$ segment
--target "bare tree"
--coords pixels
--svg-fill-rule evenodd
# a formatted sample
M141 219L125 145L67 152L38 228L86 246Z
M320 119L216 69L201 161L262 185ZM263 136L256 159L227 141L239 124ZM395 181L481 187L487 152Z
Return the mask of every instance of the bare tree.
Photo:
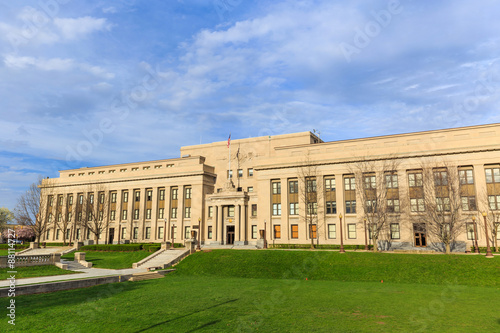
M108 226L108 219L107 214L109 205L105 187L99 184L89 184L87 187L87 197L82 206L82 211L84 212L84 216L78 221L78 224L93 234L95 242L98 245L100 236L102 235Z
M384 237L389 243L391 240L391 231L389 226L391 222L397 222L401 219L402 203L399 197L399 184L397 172L399 161L393 158L389 158L381 162L371 161L362 161L355 164L350 170L355 176L355 181L358 185L358 197L360 201L358 206L362 211L362 222L365 229L365 233L368 232L372 243L374 252L378 252L378 241Z
M496 207L495 202L490 202L489 198L487 193L483 193L480 200L484 208L487 208L484 213L486 213L486 222L488 230L488 234L487 237L490 237L491 243L495 249L495 252L499 252L498 240L500 233L500 210L497 210ZM485 231L484 219L483 215L479 213L478 220L478 224L481 230Z
M14 212L15 218L19 224L31 227L35 235L36 242L39 246L40 241L47 230L51 222L50 220L52 215L50 211L51 200L53 200L53 182L49 179L45 179L39 177L38 181L30 185L29 189L19 197Z
M466 217L463 215L459 176L457 168L449 166L446 162L440 163L422 163L422 174L423 196L424 210L413 216L425 224L429 235L444 244L446 253L451 253L451 246L456 243L457 236L461 234L465 229Z
M304 204L304 209L300 209L302 219L308 227L309 235L311 242L311 249L314 249L314 242L315 238L319 243L319 237L320 229L318 215L322 213L323 205L320 204L322 196L322 181L319 177L319 173L316 166L313 165L308 155L307 155L302 165L298 170L298 178L300 186L303 186L303 190L299 191L301 200Z

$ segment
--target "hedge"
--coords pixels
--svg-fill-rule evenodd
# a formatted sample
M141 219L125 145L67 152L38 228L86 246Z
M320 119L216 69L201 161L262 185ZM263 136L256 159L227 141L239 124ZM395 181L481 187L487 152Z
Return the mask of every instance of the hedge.
M87 245L80 248L81 252L86 250L91 251L125 251L129 252L134 251L138 251L142 250L142 244L100 244L98 245Z
M283 249L310 249L312 244L268 244L268 248ZM338 244L330 244L328 245L324 244L316 245L315 243L314 248L317 249L340 249L340 245ZM349 250L364 250L365 246L366 245L344 245L344 249ZM374 247L371 245L369 245L369 249L371 249Z
M29 245L25 244L15 244L14 247L16 249L25 249L29 247ZM10 248L9 245L10 244L0 244L0 249L3 250L8 250Z
M485 247L483 247L479 246L478 248L480 253L486 253L487 248ZM490 246L490 249L492 253L497 253L495 252L495 248L494 246ZM475 252L475 247L473 246L472 245L471 250L472 253Z

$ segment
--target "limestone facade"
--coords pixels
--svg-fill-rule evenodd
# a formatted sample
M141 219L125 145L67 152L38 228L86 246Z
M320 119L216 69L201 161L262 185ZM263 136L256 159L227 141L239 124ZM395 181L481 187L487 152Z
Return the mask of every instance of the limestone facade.
M489 226L500 221L500 124L485 125L339 141L324 142L311 132L231 140L229 149L227 141L181 147L180 158L60 171L60 177L44 180L42 194L48 229L42 241L61 242L65 231L68 240L95 239L84 221L89 219L89 207L99 205L94 217L105 222L99 243L185 241L191 237L191 230L202 230L198 236L203 244L257 244L262 232L268 244L308 244L313 237L315 244L340 244L340 228L342 228L344 245L365 245L366 204L360 192L367 188L354 174L360 165L372 165L375 170L363 170L363 175L373 176L373 182L382 182L388 170L381 170L391 160L397 170L389 170L395 181L393 190L398 206L379 241L393 248L425 249L437 241L430 232L415 229L415 216L421 215L418 198L414 198L415 177L424 177L423 166L432 164L433 170L449 170L461 176L461 190L467 185L468 195L462 194L464 229L457 237L460 251L472 243L472 223L475 218L479 246L486 246L482 213L486 212ZM306 193L313 183L306 183L305 178L315 180L314 189L319 193L309 205ZM313 168L314 173L303 174L308 167ZM311 220L315 227L308 226Z

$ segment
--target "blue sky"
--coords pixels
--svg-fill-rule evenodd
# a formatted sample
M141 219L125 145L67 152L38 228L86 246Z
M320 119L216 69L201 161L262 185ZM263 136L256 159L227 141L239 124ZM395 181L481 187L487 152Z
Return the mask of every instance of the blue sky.
M491 0L473 1L324 1L158 0L88 1L65 0L20 1L0 0L0 205L13 209L18 197L39 176L58 177L58 170L91 166L178 157L180 146L226 140L230 131L233 139L318 129L325 141L499 122L500 52L500 3Z

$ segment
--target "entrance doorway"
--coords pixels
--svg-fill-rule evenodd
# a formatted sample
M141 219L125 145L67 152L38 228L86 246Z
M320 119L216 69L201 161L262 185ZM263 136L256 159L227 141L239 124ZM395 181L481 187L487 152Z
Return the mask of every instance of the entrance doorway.
M426 233L425 224L421 223L416 223L414 224L413 225L414 237L414 241L415 247L426 247Z
M228 245L232 245L234 244L235 228L234 226L230 225L231 226L227 226L227 233L226 244Z
M109 239L108 244L113 244L114 236L114 228L110 228L109 231Z

